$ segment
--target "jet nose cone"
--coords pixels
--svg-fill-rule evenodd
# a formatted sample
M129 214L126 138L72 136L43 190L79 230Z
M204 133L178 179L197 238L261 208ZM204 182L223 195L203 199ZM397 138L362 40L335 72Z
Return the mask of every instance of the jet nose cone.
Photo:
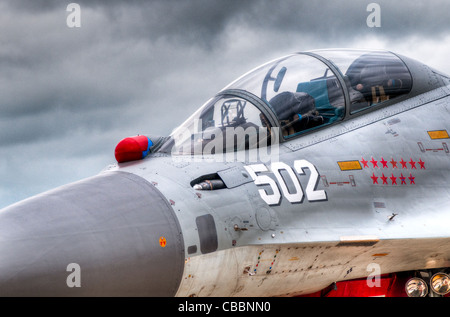
M120 172L109 172L56 189L15 204L0 211L0 296L172 296L176 294L183 271L184 261L184 245L178 221L171 206L158 190L142 178L132 174Z

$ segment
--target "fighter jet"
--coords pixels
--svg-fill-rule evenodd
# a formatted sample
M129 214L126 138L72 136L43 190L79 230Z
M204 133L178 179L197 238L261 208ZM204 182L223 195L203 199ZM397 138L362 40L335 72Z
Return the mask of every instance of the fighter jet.
M271 61L247 73L222 89L168 136L147 134L125 137L114 149L115 161L97 175L38 195L0 210L0 296L259 296L298 296L316 294L324 295L339 291L340 285L354 281L375 282L377 277L400 273L408 277L407 285L398 286L402 296L447 296L449 291L450 245L450 138L450 77L413 59L389 51L334 49L294 53Z

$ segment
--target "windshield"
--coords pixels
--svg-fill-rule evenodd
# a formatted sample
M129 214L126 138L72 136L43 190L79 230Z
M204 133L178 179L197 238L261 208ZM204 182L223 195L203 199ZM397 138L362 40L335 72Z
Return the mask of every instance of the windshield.
M171 141L163 145L161 151L179 155L193 154L194 155L204 155L233 152L241 150L247 150L266 146L270 144L270 124L266 117L256 106L249 101L240 97L234 95L224 94L216 97L210 100L183 124L172 133L171 137Z

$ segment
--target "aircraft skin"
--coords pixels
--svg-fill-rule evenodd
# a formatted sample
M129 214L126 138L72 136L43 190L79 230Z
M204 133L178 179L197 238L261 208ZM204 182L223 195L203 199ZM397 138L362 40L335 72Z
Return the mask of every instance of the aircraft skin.
M371 276L377 267L380 274L421 270L447 270L450 266L450 190L448 186L450 177L450 97L449 82L446 76L416 61L401 56L413 80L409 92L350 115L350 89L342 89L345 105L343 119L287 139L280 135L277 160L249 162L237 160L192 159L184 159L159 150L166 139L151 138L154 147L144 159L113 164L97 175L21 201L0 211L0 296L296 296L317 292L336 282ZM306 56L317 59L337 75L341 88L346 84L338 67L319 52L306 52ZM221 179L225 188L200 190L194 185L210 179ZM230 86L218 94L235 96L256 103L248 93L238 91ZM79 285L71 285L74 262L79 268ZM278 116L266 108L261 110L273 123Z

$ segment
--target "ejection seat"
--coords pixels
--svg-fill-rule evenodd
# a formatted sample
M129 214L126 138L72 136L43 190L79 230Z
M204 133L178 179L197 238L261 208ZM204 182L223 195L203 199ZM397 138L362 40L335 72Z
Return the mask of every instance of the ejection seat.
M302 82L298 84L297 88L297 92L303 92L313 97L315 101L315 105L316 109L324 119L324 123L328 124L333 122L338 119L343 117L344 107L335 107L331 104L330 100L332 96L338 94L331 94L328 92L334 92L328 87L333 87L333 82L337 79L333 78L330 79L320 79L307 82ZM336 86L336 89L341 89Z
M309 94L302 92L294 92L285 91L272 98L269 102L272 108L277 115L280 122L280 126L283 136L288 136L307 129L323 124L324 120L322 116L321 117L316 109L314 98Z

